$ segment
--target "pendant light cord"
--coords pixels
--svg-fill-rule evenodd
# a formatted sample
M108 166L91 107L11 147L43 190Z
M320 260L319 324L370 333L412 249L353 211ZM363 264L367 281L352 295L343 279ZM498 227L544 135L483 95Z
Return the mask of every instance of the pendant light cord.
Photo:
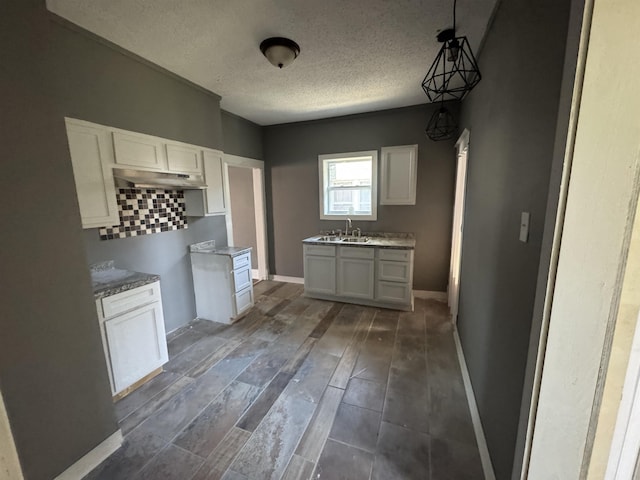
M456 22L456 6L457 0L454 0L453 5L453 26L454 34L455 36Z

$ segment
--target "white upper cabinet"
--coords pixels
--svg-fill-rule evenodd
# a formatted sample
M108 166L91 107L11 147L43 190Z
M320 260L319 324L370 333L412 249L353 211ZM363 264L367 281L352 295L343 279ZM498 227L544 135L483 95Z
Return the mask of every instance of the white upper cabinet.
M189 145L168 143L166 146L168 169L171 172L201 174L202 170L201 165L201 150L197 147Z
M88 125L83 122L70 119L65 119L70 152L83 228L92 228L119 224L119 217L112 171L113 155L110 140L110 133L108 129L92 125Z
M209 150L203 151L203 160L205 180L207 187L205 191L207 210L207 214L225 213L226 208L223 184L223 153L219 151Z
M187 216L204 216L226 214L226 207L223 174L223 152L217 150L203 149L202 153L204 180L207 186L206 190L200 191L195 190L185 191L186 211Z
M119 166L125 166L155 170L166 170L167 162L165 152L164 143L161 138L151 136L132 132L113 131L113 140L115 155L115 163Z
M381 184L380 205L415 205L416 201L417 167L417 163L418 145L407 145L405 146L382 147L381 152L381 170L380 174Z

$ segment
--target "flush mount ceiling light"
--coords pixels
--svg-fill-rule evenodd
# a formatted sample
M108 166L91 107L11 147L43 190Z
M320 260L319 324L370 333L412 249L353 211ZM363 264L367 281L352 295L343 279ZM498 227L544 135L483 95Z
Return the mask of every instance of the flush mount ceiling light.
M465 36L456 37L455 33L456 7L456 0L454 0L453 13L453 28L441 31L437 36L437 41L443 44L422 83L422 87L429 99L433 102L441 100L461 99L480 82L481 75L471 48Z
M300 52L300 48L297 43L289 39L280 37L272 37L261 42L260 49L263 54L269 61L273 65L281 69L287 66L295 60Z
M457 129L457 126L450 111L441 104L440 108L435 110L429 121L426 129L426 133L429 138L434 141L440 141L452 139Z

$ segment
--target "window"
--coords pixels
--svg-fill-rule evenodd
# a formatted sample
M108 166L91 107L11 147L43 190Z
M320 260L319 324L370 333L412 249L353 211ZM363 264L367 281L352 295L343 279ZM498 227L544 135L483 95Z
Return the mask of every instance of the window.
M320 192L320 219L344 219L348 217L356 220L377 220L377 151L366 151L348 153L323 155L319 155Z

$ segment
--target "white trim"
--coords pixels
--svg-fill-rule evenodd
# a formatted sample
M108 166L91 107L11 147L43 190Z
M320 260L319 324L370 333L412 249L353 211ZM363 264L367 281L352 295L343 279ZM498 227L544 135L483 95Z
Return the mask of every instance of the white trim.
M269 275L269 279L275 281L291 283L300 284L304 284L304 278L300 277L285 276L279 275Z
M252 269L251 271L252 275L252 279L256 279L259 280L260 278L259 274L259 270L257 269Z
M421 299L432 299L444 302L448 301L447 300L447 292L433 291L417 290L413 290L414 297Z
M223 161L223 176L225 200L227 207L227 214L225 217L227 232L227 242L229 246L234 246L233 229L233 223L231 209L229 182L228 167L232 166L252 169L252 175L254 198L254 204L256 227L256 240L257 244L256 253L258 264L258 274L255 278L264 280L269 278L268 271L268 245L266 211L266 195L264 171L264 161L228 154L224 154Z
M0 474L5 475L1 478L5 480L23 480L23 475L12 432L1 391L0 392Z
M470 132L466 128L460 136L455 145L456 153L456 175L455 198L452 214L452 234L450 264L450 269L448 283L448 304L450 308L452 322L456 325L458 315L462 251L462 247L464 224L464 217L466 194L466 183L468 160Z
M114 433L55 478L54 480L77 480L84 477L119 448L122 444L123 438L121 430L118 430Z
M457 328L454 328L453 335L464 384L466 394L480 456L484 474L485 480L494 480L496 479L491 460L477 405L466 362L458 333Z
M610 480L625 480L633 477L640 446L640 428L638 428L640 420L640 321L637 321L621 399L618 411L616 425L611 443L610 453L605 479Z

